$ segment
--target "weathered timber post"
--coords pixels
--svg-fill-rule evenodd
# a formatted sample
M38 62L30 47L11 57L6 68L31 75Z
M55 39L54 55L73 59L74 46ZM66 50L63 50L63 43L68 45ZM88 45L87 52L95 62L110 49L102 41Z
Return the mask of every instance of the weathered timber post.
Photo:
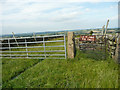
M104 33L105 24L102 28L101 34L103 35Z
M105 61L107 57L106 58L107 50L107 44L106 35L109 22L109 21L108 19L107 23L104 35L105 41Z
M108 19L107 23L104 35L106 35L109 22L109 21Z
M75 57L75 40L74 33L72 32L68 32L68 44L67 48L69 48L67 50L68 54L68 58L72 58L71 59Z
M15 37L14 32L12 32L13 36L13 38L14 38L17 45L19 48L19 45Z
M33 33L34 40L37 42L35 33Z
M75 38L75 45L78 50L79 50L79 38Z
M118 34L117 32L117 41L115 54L115 58L116 62L120 63L120 33Z

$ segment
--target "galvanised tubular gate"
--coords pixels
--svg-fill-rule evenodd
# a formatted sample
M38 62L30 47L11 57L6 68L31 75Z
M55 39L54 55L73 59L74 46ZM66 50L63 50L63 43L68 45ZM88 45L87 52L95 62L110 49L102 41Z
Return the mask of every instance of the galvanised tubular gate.
M4 47L0 48L1 50L0 54L1 58L23 58L38 59L66 59L66 42L65 35L52 35L48 36L40 36L35 38L42 38L42 41L28 42L27 43L27 39L34 38L32 37L26 37L20 38L16 38L16 40L23 39L24 39L25 42L17 42L19 41L15 42L10 42L10 40L14 40L14 38L4 38L0 40L1 41L7 40L7 43L3 43L1 42L0 44L3 45L8 45L8 47ZM54 42L64 42L64 43L63 45L59 45L55 46L56 45L48 46L44 45L49 42L51 43ZM45 41L45 38L50 38L48 37L52 37L55 38L53 37L59 38L57 37L62 37L65 39L63 40L55 40ZM64 50L47 50L46 52L46 48L48 47L52 47L50 48L55 47L59 47L57 48L61 47L64 47ZM28 48L41 48L43 47L45 49L42 51L28 51ZM28 47L28 44L41 44L39 43L43 43L43 46L30 46ZM48 52L55 52L53 53L60 52L64 52L64 54L46 54ZM10 49L24 49L27 51L13 51ZM28 54L31 52L43 52L44 54ZM16 47L13 46L11 47L12 44L16 44L20 45L23 44L26 46L24 47L25 46L18 47L20 46L14 46ZM13 53L26 53L24 54L11 54ZM54 57L47 57L48 56L54 56ZM15 56L20 56L18 57L13 57ZM26 56L24 57L19 57L21 56ZM45 56L43 57L38 57L40 56ZM34 56L35 57L30 57L30 56ZM60 57L56 57L55 57L56 56L58 56ZM63 56L61 57L59 56ZM8 54L5 54L6 53Z

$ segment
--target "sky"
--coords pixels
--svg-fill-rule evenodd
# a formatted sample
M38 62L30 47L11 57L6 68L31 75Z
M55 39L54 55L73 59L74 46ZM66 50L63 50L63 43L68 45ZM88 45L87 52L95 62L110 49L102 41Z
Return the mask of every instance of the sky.
M98 28L102 28L103 25L106 25L108 19L110 20L108 28L117 28L118 26L118 0L81 0L83 1L77 0L73 0L75 1L69 0L59 0L61 1L53 0L0 0L0 33L3 34L11 34L12 32L17 33L26 33L37 32L56 31L66 30L83 29Z

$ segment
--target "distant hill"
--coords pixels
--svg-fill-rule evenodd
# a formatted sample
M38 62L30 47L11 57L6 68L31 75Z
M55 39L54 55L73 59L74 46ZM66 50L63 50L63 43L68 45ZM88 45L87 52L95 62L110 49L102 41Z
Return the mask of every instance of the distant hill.
M101 31L101 28L97 28L95 29L82 29L68 30L54 31L40 32L35 32L36 37L37 36L50 35L63 34L67 34L68 31L71 31L75 33L76 34L86 34L90 31L92 30L95 31ZM33 35L33 33L19 33L14 35L16 36L14 37L32 37ZM0 37L5 38L10 38L14 36L11 34L7 34L5 35L0 36ZM113 30L117 31L120 30L120 29L116 28L108 28L108 30Z

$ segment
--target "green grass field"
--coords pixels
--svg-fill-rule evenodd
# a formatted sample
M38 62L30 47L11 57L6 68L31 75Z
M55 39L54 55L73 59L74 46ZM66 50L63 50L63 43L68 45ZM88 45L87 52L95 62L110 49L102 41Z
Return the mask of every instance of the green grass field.
M107 60L101 59L100 60L101 55L96 56L94 52L89 53L85 53L78 50L77 49L76 55L74 59L65 59L61 60L49 59L42 60L36 59L7 59L3 58L2 61L2 72L3 88L118 88L118 64L115 63L114 60L113 60L108 57ZM49 45L53 44L51 43L47 44ZM59 51L59 48L55 48L58 49Z

